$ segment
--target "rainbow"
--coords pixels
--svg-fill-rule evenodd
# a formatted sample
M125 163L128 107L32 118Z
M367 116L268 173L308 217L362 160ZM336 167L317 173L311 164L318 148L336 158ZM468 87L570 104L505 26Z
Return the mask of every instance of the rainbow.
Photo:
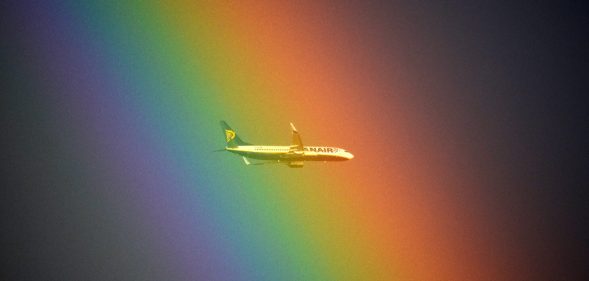
M295 1L240 1L223 5L186 1L147 3L143 1L73 1L69 3L22 6L35 21L26 30L26 37L38 47L33 55L44 70L37 84L47 92L55 133L70 132L64 142L88 176L102 183L101 190L111 204L129 212L120 216L120 228L131 228L146 237L142 245L156 266L176 279L207 280L500 280L505 272L497 271L497 256L489 254L496 243L486 235L480 216L464 211L470 209L468 191L473 181L457 181L458 166L441 164L462 157L459 153L433 154L441 145L435 141L436 130L420 114L410 98L417 90L391 86L392 73L378 62L378 42L370 41L361 44L357 32L370 29L368 22L350 22L323 4L300 5ZM289 122L295 122L306 144L343 146L357 156L351 161L326 165L317 163L298 170L280 166L246 167L238 157L212 151L225 146L218 120L227 120L246 141L263 144L288 144L290 139ZM392 47L386 51L394 55L399 50Z

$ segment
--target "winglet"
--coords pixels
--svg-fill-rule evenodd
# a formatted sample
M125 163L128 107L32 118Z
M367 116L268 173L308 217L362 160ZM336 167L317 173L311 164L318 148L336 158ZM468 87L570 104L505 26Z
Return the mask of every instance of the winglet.
M292 140L289 152L299 153L303 153L304 149L301 138L298 132L295 127L291 122L290 125L292 129Z

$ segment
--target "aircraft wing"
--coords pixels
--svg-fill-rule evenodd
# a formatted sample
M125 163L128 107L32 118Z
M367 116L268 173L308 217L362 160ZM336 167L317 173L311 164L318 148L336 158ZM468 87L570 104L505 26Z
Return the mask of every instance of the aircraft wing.
M301 154L304 152L303 145L301 138L298 132L295 127L292 123L290 123L292 130L292 142L290 146L289 153Z

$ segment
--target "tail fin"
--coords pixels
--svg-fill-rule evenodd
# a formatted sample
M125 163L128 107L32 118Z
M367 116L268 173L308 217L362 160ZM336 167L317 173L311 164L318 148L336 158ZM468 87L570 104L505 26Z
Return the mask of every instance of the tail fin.
M235 147L243 145L250 145L249 143L245 142L239 138L234 130L224 121L220 121L221 127L222 127L225 138L227 145L227 147Z

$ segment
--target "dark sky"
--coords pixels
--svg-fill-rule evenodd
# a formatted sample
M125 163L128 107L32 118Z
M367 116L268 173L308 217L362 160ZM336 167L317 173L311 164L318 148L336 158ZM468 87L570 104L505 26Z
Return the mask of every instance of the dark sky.
M518 245L513 247L524 249L537 278L548 280L573 280L586 262L588 242L586 204L588 147L587 140L588 109L585 96L589 79L586 52L589 48L588 18L587 9L578 2L555 2L551 4L528 3L519 1L440 1L431 3L403 3L401 10L413 12L407 18L420 19L407 24L418 38L405 47L409 56L405 62L410 80L417 73L433 78L417 98L443 120L439 125L467 133L473 141L465 150L486 162L477 172L479 176L493 182L494 190L488 190L485 196L492 198L506 228L516 230ZM363 20L380 23L403 21L386 17L396 7L378 3L356 4ZM394 46L393 36L385 36L379 39ZM421 81L406 81L410 85L418 85Z

